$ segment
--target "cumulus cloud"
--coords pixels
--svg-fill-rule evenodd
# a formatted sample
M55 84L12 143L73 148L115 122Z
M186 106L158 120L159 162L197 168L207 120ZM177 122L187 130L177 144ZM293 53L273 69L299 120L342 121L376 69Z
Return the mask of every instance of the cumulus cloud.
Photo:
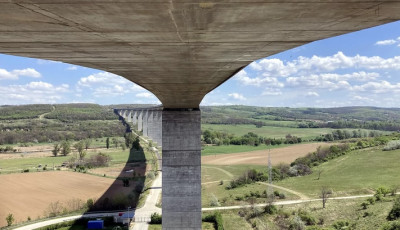
M279 81L277 78L267 76L257 77L252 78L248 76L247 72L243 70L242 70L233 78L239 81L245 85L258 86L266 85L270 87L276 87L280 88L284 87L284 84L280 82Z
M282 91L279 89L272 88L268 88L262 92L262 95L265 96L275 96L282 95Z
M392 45L396 43L396 40L392 39L387 39L389 40L384 40L378 41L374 44L377 45L382 46L385 45Z
M41 77L41 74L39 72L32 68L27 68L25 69L18 69L10 71L8 71L5 69L0 69L0 80L15 80L20 79L18 78L22 76L26 77L39 78Z
M71 66L67 67L67 70L71 70L71 71L79 69L76 67L78 66Z
M149 98L153 97L153 94L152 94L148 92L142 92L144 93L139 93L134 96L144 98Z
M396 56L392 58L384 58L377 56L368 57L359 55L353 56L346 56L343 52L339 52L331 56L322 57L320 56L305 57L301 56L292 61L284 62L279 59L270 59L266 58L254 63L249 67L258 71L262 71L263 76L276 77L287 77L295 75L303 75L313 73L315 74L320 73L329 73L341 69L346 69L350 68L371 70L380 69L400 70L400 56ZM257 66L257 68L252 67L253 66Z
M242 100L246 100L246 99L242 94L236 93L230 93L232 94L228 94L228 96L233 98L234 99L244 101Z
M306 96L313 97L319 97L319 94L316 92L307 92Z
M97 97L108 96L121 96L129 93L136 92L146 91L146 90L134 83L120 76L111 73L105 72L99 72L80 79L77 83L76 91L82 92L84 88L92 90L92 94Z
M39 81L37 82L31 82L27 84L23 85L16 85L0 86L0 90L2 91L2 96L0 99L0 104L7 104L30 103L56 103L63 98L63 95L69 91L69 84L63 84L58 86L45 82Z
M396 93L400 92L400 83L397 83L393 84L387 81L381 81L379 82L371 82L365 83L367 84L353 86L352 89L354 91L359 91L363 92L368 91L366 92L380 93L378 94L385 93L396 92Z

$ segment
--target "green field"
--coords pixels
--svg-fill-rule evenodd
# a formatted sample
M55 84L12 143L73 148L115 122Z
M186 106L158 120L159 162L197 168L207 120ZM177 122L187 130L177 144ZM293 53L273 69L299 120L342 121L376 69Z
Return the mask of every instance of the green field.
M215 131L221 131L233 134L237 136L241 136L250 132L252 132L261 136L271 138L285 138L286 135L289 134L300 137L304 139L312 139L318 136L332 132L332 129L328 128L299 128L281 127L265 126L258 128L254 125L224 125L206 124L202 124L202 130L207 130L207 129Z
M277 145L273 146L267 146L263 144L262 144L258 146L242 145L230 145L210 146L206 146L202 147L201 155L203 156L212 155L225 154L234 153L247 152L259 150L265 150L273 148L281 148L289 146L288 144Z
M318 197L322 186L326 186L332 188L335 196L340 196L371 193L380 186L392 187L393 186L400 186L400 179L399 181L400 169L399 165L400 159L400 150L386 151L381 151L381 147L372 148L354 151L344 156L331 160L313 168L314 173L301 177L294 177L286 179L277 183L278 185L298 191L313 197ZM322 171L320 180L316 180L319 171Z

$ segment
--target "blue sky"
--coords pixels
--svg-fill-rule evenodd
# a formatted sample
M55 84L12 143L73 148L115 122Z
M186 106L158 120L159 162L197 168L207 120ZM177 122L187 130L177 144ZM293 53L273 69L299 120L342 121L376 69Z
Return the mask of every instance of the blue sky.
M264 106L309 107L369 106L388 107L400 107L400 22L396 22L377 27L315 42L253 62L238 74L210 93L204 99L201 105L227 105L238 104ZM133 104L142 103L159 104L158 100L153 94L131 82L113 74L93 69L57 62L28 58L18 57L0 54L0 87L1 93L0 104L67 103L88 102L102 104Z

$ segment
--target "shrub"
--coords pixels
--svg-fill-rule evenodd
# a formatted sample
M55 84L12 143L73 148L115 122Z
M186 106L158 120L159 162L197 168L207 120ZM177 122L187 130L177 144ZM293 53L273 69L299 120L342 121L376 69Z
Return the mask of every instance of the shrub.
M150 223L153 224L162 224L162 217L161 215L157 213L153 213L151 216L151 220Z
M367 200L371 205L375 204L375 198L373 197L368 198Z
M306 227L304 223L299 216L296 216L290 221L289 230L304 230Z
M280 193L279 196L280 199L285 199L286 197L287 196L283 193Z
M384 146L383 151L388 151L393 150L400 149L400 140L392 140L394 141L390 141Z
M11 214L8 214L6 218L7 226L11 226L13 223L15 219L13 215L14 214L9 213Z
M217 197L213 194L211 194L210 206L215 207L216 206L220 206L220 204Z
M152 180L156 177L155 176L154 172L150 171L147 175L148 178Z
M334 229L339 230L354 230L356 229L356 225L355 223L351 223L347 221L339 221L335 222L332 226Z
M298 215L301 219L306 225L315 225L316 223L316 219L307 212L306 211L302 211L300 210L298 214Z
M363 202L362 201L361 206L363 209L367 209L369 204L369 202Z
M380 229L383 230L399 230L400 228L400 222L390 222L392 223L387 223Z
M395 220L400 218L400 197L397 197L390 212L389 213L388 217L386 218L389 220Z
M265 205L264 212L271 215L272 215L276 213L277 211L277 210L276 206L275 206L271 204L270 204L266 206Z

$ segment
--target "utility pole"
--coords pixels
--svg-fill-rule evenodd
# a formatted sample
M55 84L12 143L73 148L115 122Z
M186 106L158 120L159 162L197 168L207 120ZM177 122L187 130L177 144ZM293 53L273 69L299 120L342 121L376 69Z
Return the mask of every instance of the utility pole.
M268 196L273 196L272 179L272 167L271 163L270 148L268 150L268 168L269 172L268 177L268 185L269 183L268 190Z

